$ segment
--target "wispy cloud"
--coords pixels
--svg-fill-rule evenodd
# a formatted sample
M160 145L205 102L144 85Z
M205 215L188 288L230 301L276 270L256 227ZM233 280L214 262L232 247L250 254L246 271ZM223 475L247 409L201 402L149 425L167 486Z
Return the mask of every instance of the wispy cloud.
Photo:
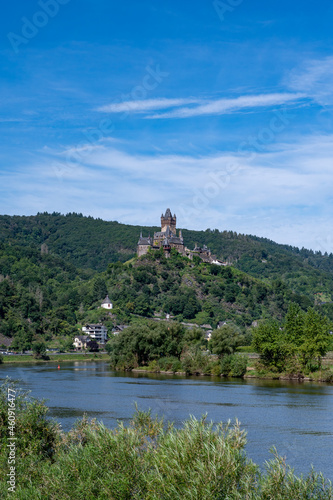
M155 154L147 155L126 152L109 144L92 149L85 157L82 165L66 165L65 158L68 151L45 151L44 161L39 160L28 168L4 172L0 175L2 202L5 212L15 213L18 208L32 213L43 210L59 210L59 200L63 211L79 211L83 213L127 223L153 225L157 223L161 206L170 206L177 214L180 226L195 229L218 228L265 236L283 243L318 248L318 242L330 234L332 169L333 135L313 135L274 145L263 152L258 152L255 162L241 154L222 152L210 155ZM60 178L57 169L52 168L53 162L60 162L64 161L64 169ZM9 185L16 185L12 193L5 189ZM161 174L165 180L161 185Z
M274 93L272 94L248 95L230 99L221 99L210 101L207 103L192 108L184 107L166 113L153 115L146 118L153 118L151 119L162 118L182 118L207 115L220 115L240 111L244 109L251 109L281 105L298 101L305 98L307 94L301 93Z
M304 62L300 66L289 73L285 82L292 91L300 91L305 93L310 97L317 101L319 104L326 105L333 103L333 56L319 59L311 59Z
M298 102L307 97L305 93L296 92L298 93L277 93L240 96L236 98L228 98L209 100L190 98L178 98L170 99L164 98L128 101L101 106L96 110L101 112L116 113L124 112L129 113L138 113L145 114L145 118L151 119L174 118L183 118L208 115L218 115L245 110L283 105ZM158 110L166 110L170 110L163 113L149 113Z
M192 104L197 104L202 101L198 99L184 98L159 98L157 99L135 100L124 101L119 103L114 103L97 108L97 111L113 113L127 112L136 113L142 113L148 111L154 110L165 109Z

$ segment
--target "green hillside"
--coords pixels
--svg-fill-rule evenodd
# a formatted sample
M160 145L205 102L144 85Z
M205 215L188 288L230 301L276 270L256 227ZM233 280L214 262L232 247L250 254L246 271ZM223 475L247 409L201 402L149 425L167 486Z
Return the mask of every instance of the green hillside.
M33 338L40 335L49 341L54 334L71 335L77 331L75 310L88 299L79 295L84 283L89 281L94 273L89 270L79 270L72 264L55 255L42 254L40 250L32 247L0 243L0 333L8 337L14 337L18 341L16 347L21 349L30 347Z
M76 214L61 215L57 213L50 214L44 213L33 216L0 216L0 242L32 246L40 249L43 244L43 251L60 257L80 268L89 268L99 272L104 271L110 262L124 262L134 257L141 227L104 221ZM332 275L333 271L333 255L323 255L318 252L277 244L267 239L225 231L221 232L217 230L195 231L183 229L185 245L192 249L196 242L200 245L206 244L217 257L230 262L234 267L269 283L273 280L281 280L296 293L307 295L313 301L321 302L330 301L333 293ZM152 233L159 229L156 227L142 227L145 234Z
M29 348L33 340L42 339L48 342L55 336L72 336L84 322L102 321L110 328L113 324L136 321L138 317L151 317L168 313L178 320L202 324L208 323L215 327L221 321L233 322L246 333L253 321L263 318L283 318L291 301L295 302L305 309L314 303L307 295L295 293L282 280L263 281L231 266L226 267L206 264L197 258L192 261L173 251L168 260L159 252L154 252L125 264L120 262L110 263L102 274L92 270L76 268L73 264L40 248L8 242L0 244L0 333L15 339L14 346L18 349ZM114 317L110 317L108 311L98 308L107 292L114 303Z
M290 301L296 302L305 309L313 304L308 297L294 293L280 281L274 281L271 285L230 266L219 266L204 263L198 258L193 261L181 256L176 251L172 251L171 257L166 259L161 252L153 252L142 257L129 265L110 264L106 273L101 275L105 282L108 292L121 310L144 316L151 316L157 312L171 313L179 320L192 320L200 325L206 323L216 326L219 321L231 321L243 328L250 326L254 320L265 318L283 318Z
M74 214L65 215L44 213L29 217L13 216L0 216L0 334L14 338L16 348L29 347L33 339L51 340L56 335L71 337L85 321L102 321L110 328L114 323L135 321L137 317L151 317L168 313L179 320L201 324L208 323L214 327L221 321L233 322L246 333L253 322L263 318L283 318L290 302L297 302L304 310L313 305L333 320L333 303L332 256L277 244L266 239L215 230L198 231L182 230L186 246L207 244L218 257L229 262L231 266L221 267L188 260L175 253L168 260L157 252L138 259L134 258L139 234L141 228ZM116 316L112 318L105 311L97 308L107 292L114 303ZM158 227L143 227L143 232L152 234Z

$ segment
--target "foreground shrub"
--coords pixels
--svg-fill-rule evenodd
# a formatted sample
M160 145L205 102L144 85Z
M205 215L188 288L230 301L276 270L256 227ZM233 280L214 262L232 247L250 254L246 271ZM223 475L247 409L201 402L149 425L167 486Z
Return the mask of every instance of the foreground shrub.
M15 460L16 474L20 481L21 487L26 486L32 481L39 482L40 478L42 464L46 461L51 462L55 454L59 430L59 425L45 417L49 410L42 401L31 398L27 392L21 392L16 385L8 379L0 388L0 470L8 472L8 445L13 442L9 440L8 397L8 389L11 389L11 394L15 393L15 426L14 430L16 454ZM2 483L2 489L0 486L0 498L4 498L3 493L8 490L6 483Z

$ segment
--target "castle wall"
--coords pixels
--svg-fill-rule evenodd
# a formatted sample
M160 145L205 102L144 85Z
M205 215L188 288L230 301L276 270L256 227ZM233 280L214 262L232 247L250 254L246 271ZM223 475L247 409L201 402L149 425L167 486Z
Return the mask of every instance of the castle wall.
M176 218L174 217L170 217L164 218L166 217L161 217L161 232L166 232L168 226L169 226L171 231L175 236L176 234Z
M150 245L138 245L137 251L138 257L139 257L146 254L146 252L147 254L150 247Z

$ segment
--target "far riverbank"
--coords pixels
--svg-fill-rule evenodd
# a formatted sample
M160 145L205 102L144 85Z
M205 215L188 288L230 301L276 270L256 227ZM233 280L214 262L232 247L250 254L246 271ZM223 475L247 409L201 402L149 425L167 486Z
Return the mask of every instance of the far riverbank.
M268 368L264 369L257 364L259 357L256 353L242 353L248 357L248 365L245 374L235 378L250 379L275 380L288 381L311 382L316 382L333 383L333 352L329 352L322 360L322 369L315 372L305 374L301 373L291 373L281 372L281 373L270 371ZM177 375L184 376L188 375L201 376L209 376L214 377L219 376L226 379L235 377L225 376L225 375L212 372L206 372L203 370L197 369L192 369L190 373L182 370L175 371L159 369L158 362L152 367L151 365L134 368L128 371L135 373L151 373L167 375Z
M37 359L32 355L3 355L3 364L21 363L28 364L35 364L60 362L69 361L108 361L111 359L107 353L79 353L67 354L51 354L48 359Z
M333 352L329 352L323 359L323 370L308 374L296 373L278 373L267 371L259 371L256 366L256 362L259 356L254 353L246 353L249 360L249 365L246 372L243 376L237 378L248 379L277 380L284 381L312 382L329 383L333 383ZM35 365L76 361L95 362L99 361L110 362L110 356L106 353L66 353L60 354L50 354L49 359L37 359L32 355L7 355L3 356L3 365L18 364L24 364ZM135 373L147 373L175 376L173 375L184 376L209 376L214 377L219 376L223 379L234 378L214 373L208 373L199 369L191 371L191 373L181 370L176 371L159 369L155 364L154 368L147 366L134 368L127 371Z

